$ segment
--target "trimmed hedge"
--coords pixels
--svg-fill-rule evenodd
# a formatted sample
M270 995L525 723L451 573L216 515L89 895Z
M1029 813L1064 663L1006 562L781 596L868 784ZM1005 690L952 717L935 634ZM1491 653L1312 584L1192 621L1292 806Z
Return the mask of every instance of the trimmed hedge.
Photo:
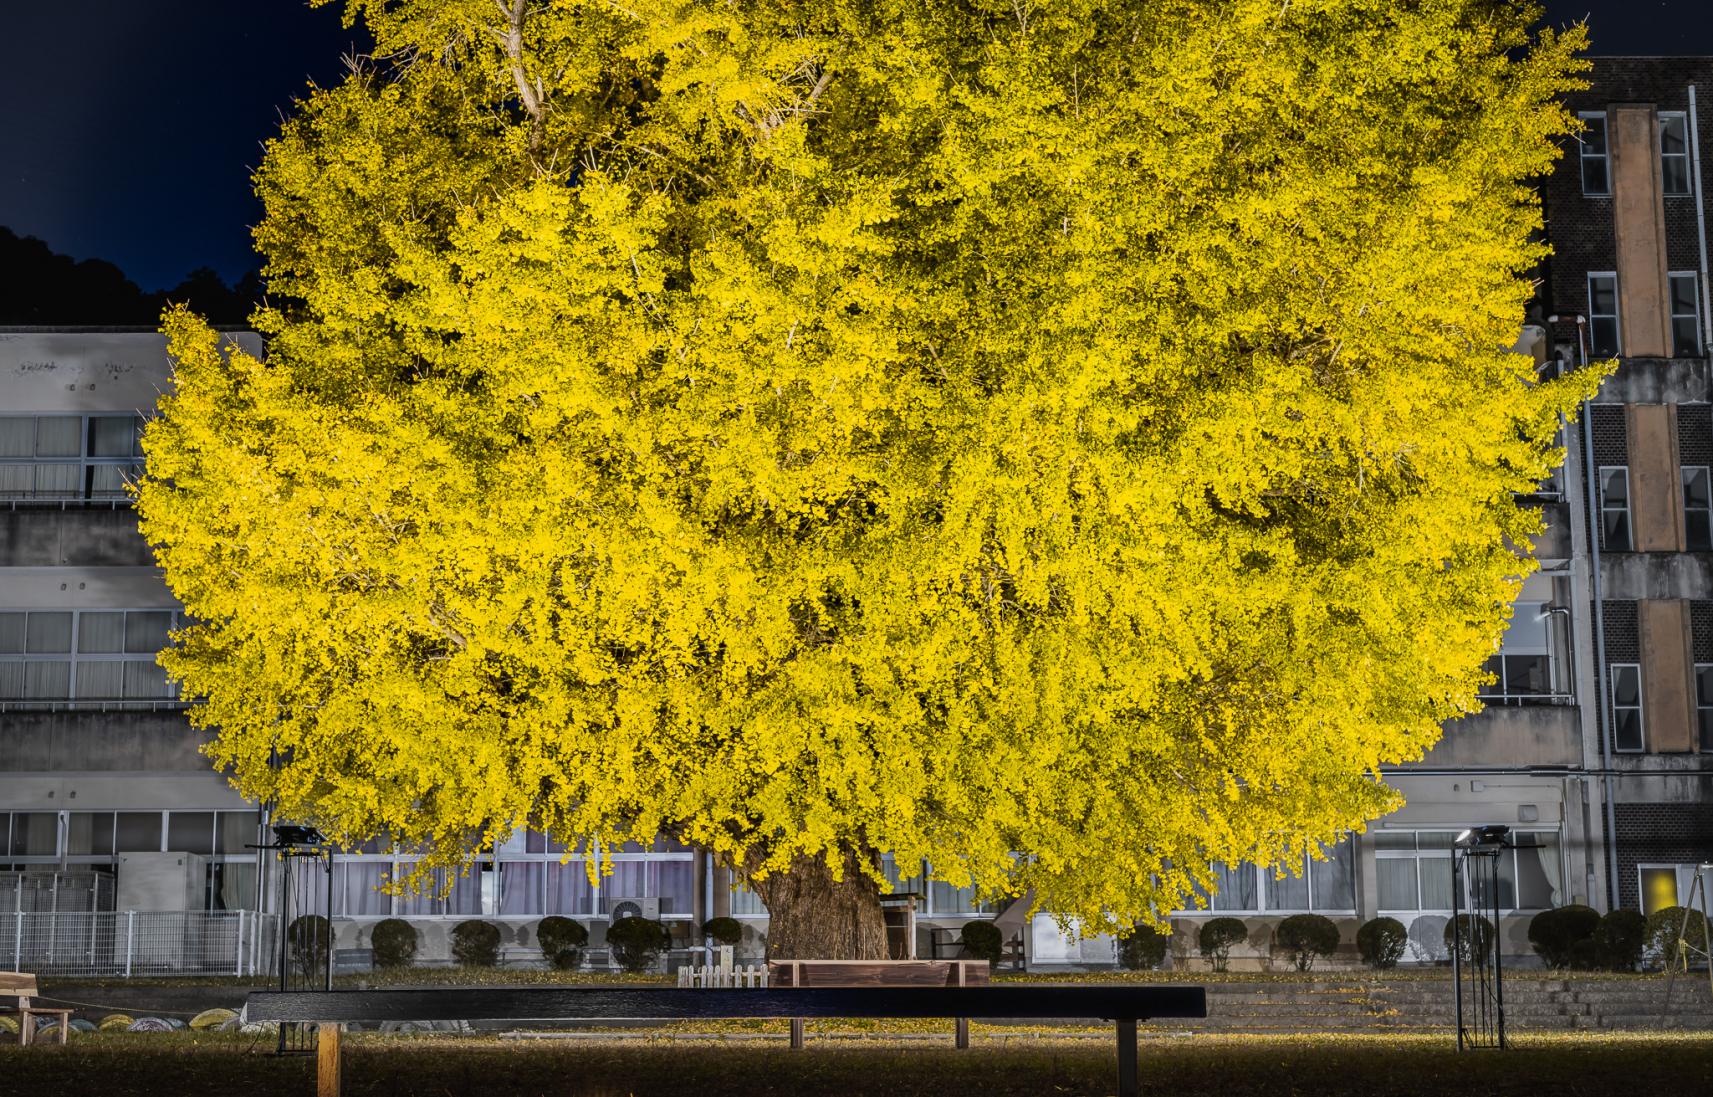
M589 934L587 928L577 921L561 916L547 916L538 923L536 931L538 948L549 965L560 970L574 970L580 965L583 946L587 944Z
M1171 937L1170 929L1160 930L1138 923L1130 932L1119 939L1117 953L1120 965L1127 971L1151 970L1159 967L1166 957Z
M480 920L467 920L457 924L451 932L451 951L457 963L468 966L497 967L501 934L498 925Z
M288 928L288 942L293 964L298 972L306 976L313 976L324 972L331 940L331 926L323 915L307 914L298 917L291 922Z
M1388 917L1377 917L1366 922L1359 928L1356 941L1359 954L1364 962L1377 969L1388 969L1394 967L1404 954L1408 943L1408 933L1406 927L1398 920Z
M1233 917L1216 917L1203 924L1198 931L1198 948L1202 957L1210 961L1214 971L1226 972L1232 946L1247 940L1247 928L1241 920Z
M1319 914L1297 914L1285 918L1279 925L1275 935L1276 944L1290 957L1297 971L1311 971L1315 959L1332 956L1336 951L1342 937L1337 926L1331 919Z
M1588 964L1594 960L1592 939L1601 922L1601 914L1589 907L1575 904L1540 912L1531 919L1527 933L1531 946L1549 967L1557 969Z
M670 933L661 922L639 917L626 917L614 922L608 929L606 939L615 959L626 972L637 973L647 971L653 966L657 958L670 947Z
M1634 971L1640 964L1644 947L1647 922L1640 912L1628 909L1618 909L1607 913L1601 920L1594 938L1597 960L1600 966L1617 971Z
M1684 925L1685 907L1671 906L1657 911L1646 919L1644 935L1644 949L1650 962L1668 968L1677 957L1677 942ZM1705 917L1698 911L1690 910L1688 925L1684 937L1697 948L1705 947Z
M986 921L971 921L964 924L960 934L960 943L965 954L972 959L988 961L991 966L997 966L1000 962L1003 944L1002 933L993 923Z
M418 934L411 924L401 919L389 918L376 924L371 933L371 944L375 966L382 968L397 968L410 966L418 949Z
M714 917L704 922L702 928L703 933L714 940L718 945L735 946L742 941L742 924L733 917Z

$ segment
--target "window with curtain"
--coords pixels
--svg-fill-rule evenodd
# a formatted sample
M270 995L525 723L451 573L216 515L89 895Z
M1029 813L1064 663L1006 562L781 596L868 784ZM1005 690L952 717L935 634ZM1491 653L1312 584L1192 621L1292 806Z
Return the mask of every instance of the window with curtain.
M100 415L0 416L0 498L36 498L122 502L130 499L125 485L139 475L143 464L139 438L143 420L132 412Z
M548 864L541 861L502 861L499 865L499 914L509 916L521 916L553 913L544 907Z
M593 914L593 901L594 891L589 881L585 861L580 859L561 864L556 861L546 861L546 913L572 917L587 917Z
M43 611L0 612L0 701L130 700L156 702L175 699L176 689L155 661L156 654L170 643L170 632L180 621L180 615L171 610L99 611Z
M731 901L731 915L736 918L751 917L767 917L767 911L759 896L740 881L733 886Z
M1386 913L1449 913L1453 907L1452 846L1459 832L1386 830L1375 833L1375 858L1379 911ZM1496 895L1477 897L1495 903L1502 910L1549 909L1563 904L1561 861L1558 834L1548 831L1512 831L1510 838L1512 847L1499 854Z
M358 860L335 864L335 912L346 917L383 917L391 914L392 898L380 889L387 879L388 867L384 862Z

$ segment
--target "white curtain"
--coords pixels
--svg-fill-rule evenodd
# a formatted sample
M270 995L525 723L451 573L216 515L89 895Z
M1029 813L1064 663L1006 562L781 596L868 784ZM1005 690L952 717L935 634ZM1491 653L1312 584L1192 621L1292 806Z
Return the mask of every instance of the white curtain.
M121 612L102 612L86 611L81 614L78 624L78 651L82 653L119 653L123 651L125 628L125 614Z

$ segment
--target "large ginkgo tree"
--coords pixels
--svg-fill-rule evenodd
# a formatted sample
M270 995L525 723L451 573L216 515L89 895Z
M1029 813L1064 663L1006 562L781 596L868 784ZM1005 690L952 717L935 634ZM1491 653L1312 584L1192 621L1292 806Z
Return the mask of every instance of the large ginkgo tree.
M935 877L1104 926L1180 907L1217 861L1295 859L1398 804L1379 767L1419 757L1475 699L1541 520L1517 501L1559 460L1554 432L1589 387L1580 377L1543 382L1514 345L1542 249L1532 179L1548 170L1574 123L1557 101L1574 84L1581 33L1530 33L1531 6L1494 0L626 0L349 0L377 47L338 87L311 89L270 143L256 176L269 303L256 314L266 357L230 350L187 312L167 316L177 386L145 433L144 530L194 623L163 658L240 790L350 840L386 833L452 865L526 825L590 850L663 835L709 850L767 904L775 956L882 956L881 856L930 860Z

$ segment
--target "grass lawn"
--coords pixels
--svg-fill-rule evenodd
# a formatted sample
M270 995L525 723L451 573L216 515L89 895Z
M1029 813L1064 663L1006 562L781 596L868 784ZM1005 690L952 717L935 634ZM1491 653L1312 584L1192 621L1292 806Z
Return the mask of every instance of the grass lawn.
M1114 1083L1114 1047L1107 1041L1059 1039L997 1041L978 1035L972 1051L896 1041L831 1042L798 1053L774 1044L356 1036L347 1039L345 1093L437 1097L753 1097L772 1094L840 1094L894 1097L1030 1097L1110 1094ZM1258 1037L1210 1036L1145 1038L1140 1052L1145 1091L1164 1097L1240 1097L1251 1094L1341 1097L1432 1094L1511 1095L1692 1094L1713 1091L1713 1040L1706 1035L1601 1035L1525 1036L1509 1052L1455 1053L1444 1036ZM128 1097L236 1094L246 1097L311 1097L312 1062L270 1058L268 1038L178 1033L76 1037L68 1048L0 1046L0 1095L94 1093Z

